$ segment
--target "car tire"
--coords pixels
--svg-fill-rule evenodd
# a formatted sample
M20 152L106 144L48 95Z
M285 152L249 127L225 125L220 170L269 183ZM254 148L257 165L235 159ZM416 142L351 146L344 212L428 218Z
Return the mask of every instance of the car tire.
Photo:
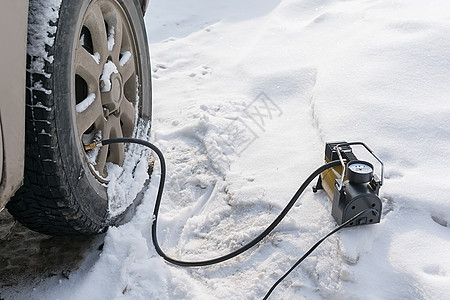
M56 20L43 20L50 29L47 35L55 41L50 44L47 39L36 40L29 20L26 104L26 150L24 184L7 205L9 212L19 221L32 230L51 235L90 235L104 232L111 223L108 212L107 181L107 163L122 164L126 146L118 144L92 150L85 150L85 145L101 139L133 136L139 119L150 123L151 113L151 90L150 59L142 12L138 0L62 0ZM40 13L32 9L42 10L48 0L30 0L30 15ZM40 43L49 55L44 60L35 54L36 43ZM37 62L44 62L42 70L36 71Z

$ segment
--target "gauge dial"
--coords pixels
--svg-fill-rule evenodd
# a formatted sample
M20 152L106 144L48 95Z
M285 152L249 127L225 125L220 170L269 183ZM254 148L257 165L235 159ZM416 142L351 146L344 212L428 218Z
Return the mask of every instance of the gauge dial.
M373 172L373 168L369 165L365 163L353 163L348 166L348 168L352 171L356 173L363 174L367 174Z
M347 172L347 177L350 182L355 183L365 183L369 182L372 178L373 174L373 165L369 163L370 162L355 160L357 161L351 161L348 163Z

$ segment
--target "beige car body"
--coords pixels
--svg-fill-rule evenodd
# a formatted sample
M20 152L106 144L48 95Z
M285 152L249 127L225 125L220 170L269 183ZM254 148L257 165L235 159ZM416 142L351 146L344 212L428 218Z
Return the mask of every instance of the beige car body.
M28 6L28 1L17 1L9 0L3 1L0 13L0 38L2 42L2 49L0 55L0 147L1 154L0 157L1 182L0 189L0 210L3 209L9 199L21 185L23 179L24 159L25 108L25 91L27 28Z
M28 0L7 0L2 2L2 6L0 10L0 38L2 45L0 56L0 149L0 211L4 208L9 199L17 190L21 185L23 181L24 166L25 114L25 91L27 34ZM144 13L145 13L149 0L139 0Z

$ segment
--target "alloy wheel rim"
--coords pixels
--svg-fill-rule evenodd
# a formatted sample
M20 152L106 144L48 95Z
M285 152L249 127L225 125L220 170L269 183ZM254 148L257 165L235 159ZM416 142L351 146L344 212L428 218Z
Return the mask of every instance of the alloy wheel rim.
M104 0L90 2L85 13L75 51L75 78L76 118L78 138L84 146L102 139L130 137L133 132L137 115L136 111L138 95L138 68L136 46L131 27L125 14L116 1ZM97 149L85 150L85 157L92 173L99 181L106 182L107 173L105 164L109 162L120 165L124 162L124 144L114 144Z

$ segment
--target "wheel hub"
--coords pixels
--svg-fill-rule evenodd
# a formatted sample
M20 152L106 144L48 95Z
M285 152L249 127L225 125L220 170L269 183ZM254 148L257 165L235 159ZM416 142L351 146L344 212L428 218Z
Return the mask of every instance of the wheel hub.
M115 103L120 104L122 93L122 88L123 90L122 83L120 77L121 76L114 76L114 78L112 80L112 99L113 99Z
M107 109L108 115L117 112L120 108L123 96L123 88L124 90L123 82L121 76L117 71L112 73L108 73L108 66L111 67L111 64L114 68L114 70L118 70L110 60L104 65L104 71L102 75L100 84L102 88L101 87L101 92L102 103L103 107Z

